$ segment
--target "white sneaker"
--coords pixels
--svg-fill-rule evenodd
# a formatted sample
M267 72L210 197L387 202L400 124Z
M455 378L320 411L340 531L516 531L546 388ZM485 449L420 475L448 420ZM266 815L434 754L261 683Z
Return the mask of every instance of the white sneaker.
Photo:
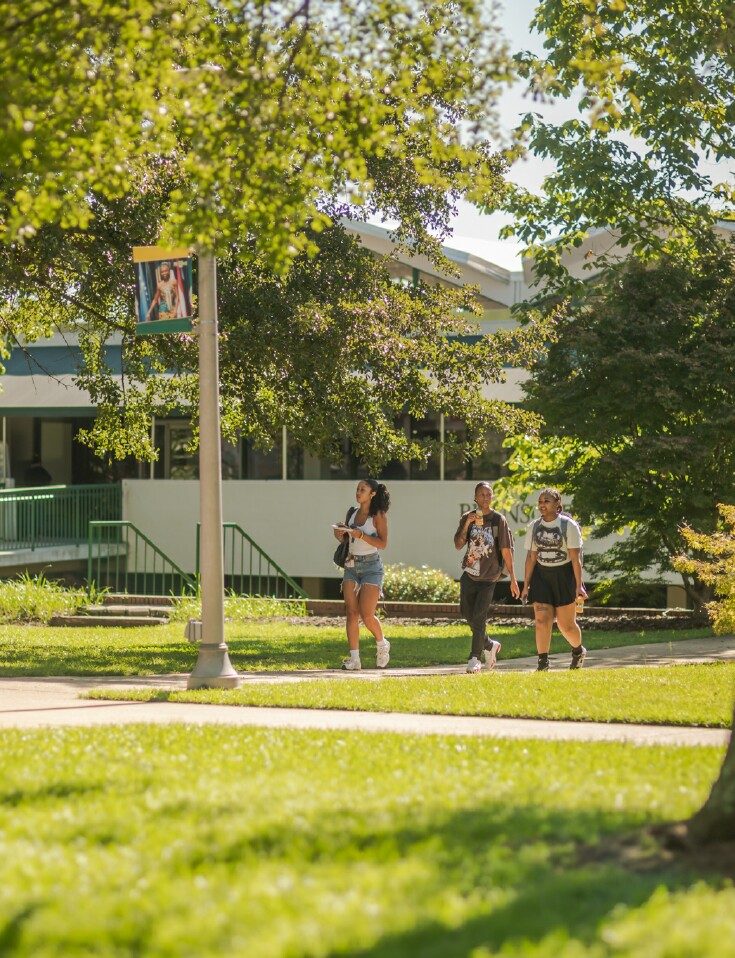
M478 658L473 656L469 660L467 664L466 671L468 673L479 673L482 669L482 664Z
M390 643L387 639L383 641L385 642L376 644L376 666L381 669L385 668L388 664L390 659Z
M501 642L490 639L486 641L485 650L485 658L486 668L490 670L494 669L496 665L497 657L502 647Z
M362 669L360 658L356 659L350 657L342 661L342 670L357 671Z

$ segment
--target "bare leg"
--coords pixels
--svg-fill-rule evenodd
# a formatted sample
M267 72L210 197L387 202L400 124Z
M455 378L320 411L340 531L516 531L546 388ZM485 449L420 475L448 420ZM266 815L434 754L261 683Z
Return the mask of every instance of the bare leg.
M538 654L548 654L550 649L554 617L554 607L550 605L536 602L534 605L536 645Z
M359 630L360 610L358 602L358 596L355 591L355 583L352 581L346 581L343 585L343 594L346 610L346 630L349 649L352 651L359 649Z
M382 642L384 637L381 624L375 614L380 596L380 588L376 585L366 584L361 587L359 595L359 613L365 626L372 634L375 638L377 642Z
M556 609L556 615L558 627L570 645L574 648L578 648L582 643L582 638L581 631L576 621L576 604L572 603Z

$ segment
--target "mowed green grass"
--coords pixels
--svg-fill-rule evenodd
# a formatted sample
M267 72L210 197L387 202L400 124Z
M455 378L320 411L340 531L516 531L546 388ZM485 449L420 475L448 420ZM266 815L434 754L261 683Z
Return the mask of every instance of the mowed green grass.
M684 958L727 958L735 953L735 889L716 877L672 866L652 856L646 869L600 853L600 842L637 834L643 826L685 818L703 802L723 757L722 749L541 742L509 742L436 737L174 725L10 731L0 733L0 951L15 958L215 958L313 958L319 956L525 958ZM644 858L653 840L643 838Z
M731 728L735 687L735 664L717 663L702 665L687 665L549 673L491 673L403 678L316 680L282 683L247 683L239 689L183 691L155 690L93 690L87 697L118 700L185 702L240 706L255 706L506 717L718 727Z
M0 626L0 676L107 675L145 675L191 671L196 658L196 648L184 639L182 622L147 628L60 628L47 626L9 625ZM227 622L226 635L234 668L243 671L339 668L346 651L346 640L343 628L294 624L284 621ZM392 664L396 666L439 665L466 661L470 645L470 631L464 625L391 627L387 634L392 644ZM713 635L709 628L683 631L587 632L584 640L590 650L642 643L663 643ZM503 659L535 654L533 630L529 628L503 628L491 630L503 643ZM364 637L364 652L366 663L374 653L374 639ZM568 646L558 635L553 648L560 650Z

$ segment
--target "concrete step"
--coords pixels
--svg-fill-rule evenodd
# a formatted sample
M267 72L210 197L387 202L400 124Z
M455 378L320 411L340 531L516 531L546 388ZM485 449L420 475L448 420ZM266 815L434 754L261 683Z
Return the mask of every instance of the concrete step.
M168 618L148 616L123 615L119 616L105 615L103 616L78 614L76 615L61 615L52 617L49 624L53 626L78 627L92 627L96 626L113 627L158 626L168 623Z
M107 605L88 605L78 610L78 614L102 616L147 616L161 618L167 618L167 608L159 606L139 605L126 605L111 604Z
M102 604L106 606L131 606L152 606L168 608L172 607L177 600L170 596L154 596L127 594L125 593L119 594L109 593L102 596Z

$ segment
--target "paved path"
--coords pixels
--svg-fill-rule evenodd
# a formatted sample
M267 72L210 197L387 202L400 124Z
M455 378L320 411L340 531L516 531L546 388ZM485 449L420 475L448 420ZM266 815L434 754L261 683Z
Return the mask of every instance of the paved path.
M636 725L394 713L374 713L334 710L260 708L169 703L108 702L80 699L78 693L93 687L139 688L143 685L176 688L186 683L184 676L166 676L149 680L108 678L0 679L0 728L25 728L49 726L92 726L140 723L168 723L181 722L308 729L357 730L375 732L397 732L419 734L443 734L523 739L631 742L637 744L677 745L725 745L730 735L724 730L681 727Z
M0 728L72 725L86 726L143 722L171 722L216 723L245 726L334 729L521 738L594 741L621 741L645 744L722 745L729 741L729 732L715 729L459 716L420 715L401 713L373 713L333 710L259 708L163 703L102 702L78 698L86 690L103 687L125 689L147 687L178 689L185 688L186 675L174 674L145 677L64 677L0 679ZM735 661L735 637L688 640L670 644L635 646L589 653L588 665L595 668ZM382 681L401 676L462 673L463 665L439 667L379 670L373 669L352 674L330 669L282 673L243 673L243 682L287 682L316 679ZM500 661L497 672L535 668L535 658ZM552 656L552 667L566 668L569 656L566 652Z

